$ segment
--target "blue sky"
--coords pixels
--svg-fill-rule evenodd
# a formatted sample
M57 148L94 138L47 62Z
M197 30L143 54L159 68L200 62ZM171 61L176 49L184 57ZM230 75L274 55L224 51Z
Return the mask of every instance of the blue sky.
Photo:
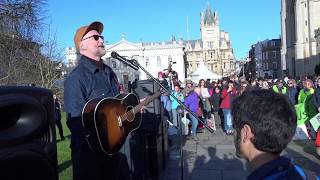
M121 33L124 33L127 40L133 42L139 42L168 41L173 35L187 39L189 35L189 39L200 39L200 12L204 11L209 2L212 9L218 11L220 22L220 29L229 32L236 57L238 59L245 57L249 50L251 45L260 40L268 39L279 38L281 30L280 25L280 1L276 0L209 0L109 0L92 0L88 1L74 0L48 0L47 11L49 13L47 21L51 23L51 29L56 32L57 40L60 47L74 46L73 41L73 37L77 28L97 20L102 22L105 27L103 34L110 45L121 40ZM187 16L189 21L189 33L187 31Z

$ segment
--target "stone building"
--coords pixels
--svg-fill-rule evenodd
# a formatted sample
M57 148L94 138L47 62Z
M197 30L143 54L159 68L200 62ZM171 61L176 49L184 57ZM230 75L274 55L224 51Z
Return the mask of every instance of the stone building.
M200 21L201 39L193 40L188 40L184 41L185 47L186 58L188 63L187 68L187 74L191 74L192 72L196 70L199 65L200 60L203 60L206 65L208 69L219 75L223 76L227 76L235 72L235 59L231 42L230 38L228 33L222 30L220 30L219 19L217 11L212 13L210 5L208 5L205 11L201 13Z
M66 57L67 65L66 63L67 68L73 68L78 64L78 60L79 56L75 47L67 47L66 50Z
M315 34L316 44L316 49L318 50L316 50L319 61L320 61L320 27L316 30Z
M281 54L282 69L285 70L286 74L293 76L312 75L314 74L314 68L320 61L316 54L316 42L315 35L316 29L320 27L320 0L281 0L281 36L282 41Z
M112 67L115 72L118 76L120 82L126 84L130 81L137 79L142 80L150 78L140 68L138 72L121 62L115 59L111 58L111 52L114 51L128 59L136 59L142 67L148 71L151 75L157 78L158 72L163 71L168 68L169 64L172 64L172 69L178 73L179 78L180 82L185 80L186 73L185 68L186 64L185 57L183 41L182 40L174 41L169 41L145 43L133 43L126 40L122 36L122 40L114 44L107 45L105 46L107 53L103 58L106 64Z

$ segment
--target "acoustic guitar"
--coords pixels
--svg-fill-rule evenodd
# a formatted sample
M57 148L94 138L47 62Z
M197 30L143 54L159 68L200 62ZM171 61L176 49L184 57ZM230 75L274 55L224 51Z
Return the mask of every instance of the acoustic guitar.
M86 138L90 148L95 152L100 153L111 155L119 151L124 143L129 133L139 128L142 120L141 117L141 112L142 107L147 105L161 94L161 92L157 92L151 96L146 97L141 103L135 94L130 93L126 95L124 94L119 94L118 96L111 98L99 98L93 99L87 102L84 107L82 113L82 121L83 127L90 131Z

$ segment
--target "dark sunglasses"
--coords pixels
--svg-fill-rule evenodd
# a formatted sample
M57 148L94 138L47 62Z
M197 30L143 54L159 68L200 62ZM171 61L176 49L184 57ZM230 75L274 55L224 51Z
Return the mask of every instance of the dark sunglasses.
M103 41L104 39L104 37L100 35L94 35L87 37L81 40L84 41L85 40L93 37L94 39L94 40L98 41L100 37Z

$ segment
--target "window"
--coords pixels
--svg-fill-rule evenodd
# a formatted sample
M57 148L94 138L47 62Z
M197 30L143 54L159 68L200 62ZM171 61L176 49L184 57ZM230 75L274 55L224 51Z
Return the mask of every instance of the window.
M311 59L308 58L304 58L304 62L305 64L309 64L309 60Z
M208 42L208 46L210 50L211 49L213 48L213 42Z
M157 66L161 66L161 60L160 56L157 56Z
M225 58L225 52L222 52L222 58Z
M269 59L268 52L266 52L265 55L265 59Z
M172 63L172 56L170 54L168 57L168 64Z
M116 61L112 61L112 68L115 68L116 70L117 66Z
M197 59L200 59L200 53L197 53L196 55Z
M276 70L277 70L277 62L273 62L273 69Z
M226 62L224 62L224 70L226 67Z
M146 61L145 64L146 62L145 66L148 67L149 63L149 57L146 57Z
M275 51L271 52L273 53L273 57L274 59L277 58L277 52Z
M275 46L275 42L273 41L271 41L271 46Z
M308 24L308 21L306 19L305 21L305 26L309 25Z
M210 57L212 60L213 56L213 52L210 53Z
M296 71L295 58L291 58L292 65L293 69L293 75L295 76L296 75Z

